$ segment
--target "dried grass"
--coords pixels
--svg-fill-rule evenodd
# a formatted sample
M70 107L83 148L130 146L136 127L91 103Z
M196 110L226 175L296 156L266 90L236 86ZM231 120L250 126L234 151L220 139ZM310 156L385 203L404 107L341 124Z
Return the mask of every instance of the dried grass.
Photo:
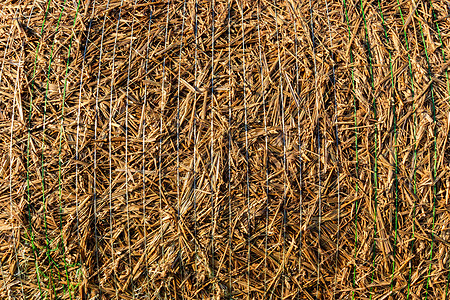
M52 1L46 15L47 1L4 1L0 9L0 156L0 220L1 298L96 299L351 299L406 299L410 291L409 299L443 299L447 297L449 258L449 94L447 75L450 39L449 8L445 1L432 1L436 16L433 20L430 2L401 1L404 25L396 1L380 3L388 37L386 41L378 1L364 2L364 22L358 1L306 1L230 1L199 1L196 11L194 1L171 1L168 11L166 1L81 1L75 24L78 1ZM412 94L408 54L411 59L414 89ZM392 57L393 84L391 82L389 53ZM370 62L373 66L373 87L371 79ZM59 27L57 20L64 5ZM428 74L427 53L431 68Z

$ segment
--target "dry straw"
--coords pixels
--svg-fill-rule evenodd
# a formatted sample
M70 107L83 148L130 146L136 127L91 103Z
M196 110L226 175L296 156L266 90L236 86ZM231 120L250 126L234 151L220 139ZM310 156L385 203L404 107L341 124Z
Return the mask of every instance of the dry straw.
M447 77L450 39L449 7L445 1L283 0L165 0L161 1L119 0L68 1L60 0L6 0L0 7L0 299L448 299L450 278L449 231L450 151L448 145L450 125L450 84Z

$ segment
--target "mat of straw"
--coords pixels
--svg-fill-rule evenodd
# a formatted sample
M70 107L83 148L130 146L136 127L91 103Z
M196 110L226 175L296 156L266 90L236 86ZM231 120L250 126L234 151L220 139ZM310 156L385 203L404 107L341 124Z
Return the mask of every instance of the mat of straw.
M449 207L450 153L448 143L450 120L448 65L450 41L449 5L447 1L265 0L166 1L120 0L69 1L57 0L4 0L0 6L0 228L0 299L448 299L449 267Z

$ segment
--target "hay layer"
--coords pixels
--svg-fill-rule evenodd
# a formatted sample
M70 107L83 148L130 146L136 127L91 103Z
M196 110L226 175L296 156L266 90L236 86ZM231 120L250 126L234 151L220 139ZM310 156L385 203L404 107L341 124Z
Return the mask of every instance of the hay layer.
M425 299L447 298L449 259L448 203L450 154L448 142L450 106L447 74L450 39L449 11L445 1L420 2L306 1L192 1L41 1L20 0L2 2L0 17L0 209L0 297L16 299L146 299L351 299Z

